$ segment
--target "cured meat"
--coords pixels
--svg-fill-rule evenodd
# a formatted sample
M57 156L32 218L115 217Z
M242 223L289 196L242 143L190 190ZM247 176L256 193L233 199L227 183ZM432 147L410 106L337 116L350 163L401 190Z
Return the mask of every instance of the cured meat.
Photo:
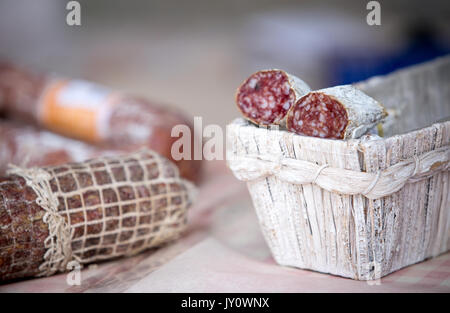
M298 134L323 138L340 139L358 138L379 123L387 116L387 112L381 104L358 89L350 85L333 87L311 92L299 99L287 114L287 129Z
M393 131L395 126L399 121L400 113L400 111L395 109L386 109L388 115L387 116L382 122L377 124L377 125L368 131L368 134L371 134L376 135L380 137L389 137L395 134L394 133Z
M9 111L13 111L17 115L23 120L27 122L34 120L33 107L43 90L46 80L45 76L18 68L9 63L0 62L0 113L5 114Z
M182 115L165 106L153 103L145 99L121 93L87 81L61 78L56 76L37 74L14 66L10 64L0 64L0 110L9 118L32 122L53 132L69 137L96 144L106 149L133 151L142 147L150 148L173 160L171 154L171 146L178 139L171 136L172 127L180 124L187 125L193 133L193 124ZM200 176L201 163L193 158L186 160L174 161L180 169L181 175L191 180L197 181Z
M58 165L69 162L80 162L94 157L118 154L120 152L113 150L105 150L80 141L64 137L44 130L40 130L32 126L26 125L0 120L0 175L4 175L9 164L24 166L45 166Z
M236 93L236 102L239 109L245 118L258 125L276 125L283 124L285 116L294 103L302 96L311 90L309 86L300 79L281 70L263 70L253 74L241 84Z
M45 276L66 270L69 263L74 261L83 264L137 253L145 249L157 246L177 238L185 227L187 210L193 201L192 184L180 178L176 167L165 158L150 150L143 150L139 152L119 157L98 158L79 163L68 163L61 166L29 169L13 168L9 177L0 179L0 281L30 276Z

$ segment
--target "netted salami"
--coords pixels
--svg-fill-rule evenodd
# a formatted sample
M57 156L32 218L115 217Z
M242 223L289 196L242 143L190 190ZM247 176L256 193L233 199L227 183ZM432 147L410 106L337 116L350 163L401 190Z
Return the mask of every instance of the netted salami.
M154 150L175 162L179 166L181 175L191 180L198 180L200 172L201 163L193 159L174 161L171 155L171 146L178 139L171 136L172 127L180 124L187 125L193 133L192 123L183 115L165 105L157 104L146 99L121 93L87 81L63 78L53 75L38 74L9 64L0 64L0 110L8 118L29 121L56 133L69 137L96 144L108 149L127 151L132 151L144 147Z
M343 85L324 89L311 92L300 98L290 110L287 115L287 129L298 134L323 138L340 139L358 138L379 123L386 117L387 113L383 106L377 101L351 85Z
M66 270L69 263L75 261L83 264L137 253L145 249L158 246L179 237L185 226L187 210L193 199L192 184L180 178L176 167L165 158L150 150L143 150L135 153L119 157L96 158L82 163L69 163L61 166L29 169L11 168L10 176L0 180L0 280L8 280L22 277L51 275L57 272Z
M281 70L267 70L259 71L253 74L241 84L236 93L236 103L239 109L245 118L258 125L276 125L283 124L286 114L295 102L302 96L311 90L309 86L300 79Z

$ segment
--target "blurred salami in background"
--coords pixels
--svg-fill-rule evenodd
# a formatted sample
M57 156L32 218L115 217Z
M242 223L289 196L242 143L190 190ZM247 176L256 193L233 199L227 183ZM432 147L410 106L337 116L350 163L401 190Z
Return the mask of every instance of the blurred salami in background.
M127 95L87 81L64 78L54 75L39 74L8 63L2 63L0 67L0 110L6 119L29 123L60 135L79 140L86 143L72 141L56 136L51 137L50 134L29 128L23 131L19 130L16 125L6 123L2 125L3 144L7 146L2 154L4 167L8 156L12 156L10 162L24 161L29 157L32 161L30 165L54 165L70 161L82 161L108 151L133 151L142 148L149 148L172 160L178 165L181 175L193 181L198 181L200 174L200 162L191 160L173 160L171 154L171 145L178 139L171 136L172 128L178 125L187 125L193 130L191 122L185 117L169 107L164 107L142 98ZM55 143L61 144L58 150ZM87 158L83 159L80 154Z
M95 157L112 155L120 153L120 151L102 149L81 141L72 139L47 131L39 129L33 126L1 119L0 122L0 176L6 173L9 164L13 164L23 166L34 166L57 165L70 162L80 162Z

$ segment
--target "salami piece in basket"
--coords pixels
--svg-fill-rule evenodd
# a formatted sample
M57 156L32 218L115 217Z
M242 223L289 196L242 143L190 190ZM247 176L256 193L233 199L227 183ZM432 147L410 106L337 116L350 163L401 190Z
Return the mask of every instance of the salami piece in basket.
M171 137L172 128L177 125L187 125L194 134L192 123L183 115L164 105L155 103L146 99L122 93L88 81L63 78L59 76L36 73L7 63L0 63L0 112L8 118L31 122L56 133L69 137L96 144L106 149L133 151L142 147L154 150L175 162L179 168L182 176L194 181L199 181L201 163L192 157L191 160L173 160L171 155L172 144L179 138Z
M287 129L292 132L303 135L318 137L322 138L341 139L358 138L379 123L386 117L387 113L383 106L377 101L351 85L343 85L310 92L299 99L287 114Z
M194 196L191 183L179 177L177 168L165 158L150 150L144 150L119 157L98 158L78 163L68 163L60 166L28 169L12 168L8 177L0 178L0 281L30 276L47 276L67 269L73 261L83 264L137 253L151 247L155 247L179 237L186 224L187 210L191 204Z
M281 70L272 69L274 70L265 70L259 71L253 74L241 84L236 93L236 102L239 109L245 118L258 125L275 125L282 124L287 113L294 103L302 96L311 90L309 86L300 79Z

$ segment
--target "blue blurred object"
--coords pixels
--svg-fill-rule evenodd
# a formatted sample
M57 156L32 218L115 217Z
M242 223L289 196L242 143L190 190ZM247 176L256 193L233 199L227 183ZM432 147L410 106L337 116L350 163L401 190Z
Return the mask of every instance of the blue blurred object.
M407 40L405 46L398 51L391 54L381 54L376 52L354 53L346 53L342 55L339 54L332 57L331 64L332 72L330 76L330 85L336 85L347 84L363 80L373 76L386 74L398 69L427 61L450 53L450 48L435 39L435 32L432 26L421 23L414 23L421 26L412 26L406 34Z

